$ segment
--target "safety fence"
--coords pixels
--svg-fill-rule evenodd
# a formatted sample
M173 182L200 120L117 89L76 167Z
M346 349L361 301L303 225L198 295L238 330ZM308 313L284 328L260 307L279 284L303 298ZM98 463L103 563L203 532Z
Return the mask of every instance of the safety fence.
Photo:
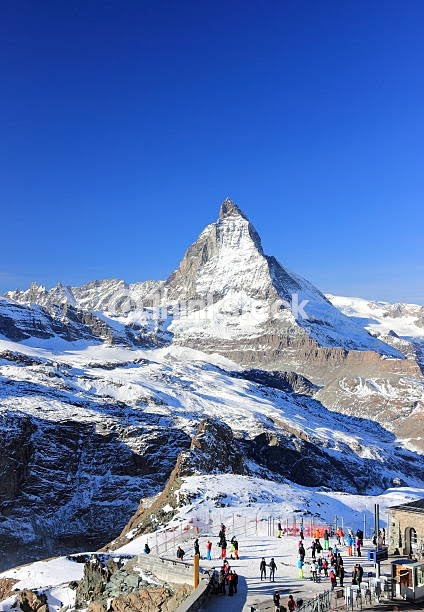
M297 608L297 612L327 612L333 608L332 604L333 596L332 592L327 590L308 601L304 603L301 607Z
M287 515L277 518L272 516L250 515L242 515L235 512L224 516L217 512L216 514L208 513L199 514L190 519L149 534L147 539L150 549L157 555L174 554L178 546L201 535L212 538L217 537L221 529L221 524L225 522L227 539L243 536L252 537L258 536L277 537L281 524L281 536L299 536L302 530L305 538L322 538L326 529L332 537L340 526L346 534L350 527L344 525L343 517L335 517L333 522L324 523L312 517L304 518L291 515ZM371 532L366 530L363 537L368 538ZM367 527L364 523L362 530ZM355 526L351 528L356 531Z
M196 525L182 522L178 525L159 530L148 535L147 540L148 545L155 555L160 556L176 552L177 548L186 542L192 540L200 535L201 529Z

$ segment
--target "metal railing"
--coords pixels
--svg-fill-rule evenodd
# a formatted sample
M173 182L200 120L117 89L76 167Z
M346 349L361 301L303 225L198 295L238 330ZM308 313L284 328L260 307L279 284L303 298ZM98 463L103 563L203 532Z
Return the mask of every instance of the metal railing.
M332 592L327 590L308 601L304 603L301 607L297 609L297 612L326 612L332 609L332 604L333 596Z

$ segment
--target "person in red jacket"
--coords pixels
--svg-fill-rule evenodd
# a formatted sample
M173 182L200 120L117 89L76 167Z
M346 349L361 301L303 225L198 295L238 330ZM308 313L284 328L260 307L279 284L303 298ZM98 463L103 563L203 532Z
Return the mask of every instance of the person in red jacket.
M293 612L296 608L296 604L292 594L290 594L287 603L287 607L290 612Z
M206 544L206 558L207 560L211 560L211 555L212 543L209 539Z

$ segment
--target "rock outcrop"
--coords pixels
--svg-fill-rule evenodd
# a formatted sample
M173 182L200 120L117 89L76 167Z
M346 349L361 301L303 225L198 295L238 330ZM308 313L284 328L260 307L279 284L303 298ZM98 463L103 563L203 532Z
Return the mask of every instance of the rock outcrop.
M110 559L104 564L96 557L84 564L84 575L77 588L75 610L88 610L88 612L104 612L108 611L121 612L156 612L160 610L174 612L192 591L191 587L184 585L164 584L156 580L156 584L142 579L137 569L136 560L130 561L114 560Z

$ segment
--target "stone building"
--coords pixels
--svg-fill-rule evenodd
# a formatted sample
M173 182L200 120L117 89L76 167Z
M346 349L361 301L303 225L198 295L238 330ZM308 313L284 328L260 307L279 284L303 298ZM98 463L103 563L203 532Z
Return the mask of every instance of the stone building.
M424 555L424 498L418 500L389 508L389 553L413 556L422 559Z

